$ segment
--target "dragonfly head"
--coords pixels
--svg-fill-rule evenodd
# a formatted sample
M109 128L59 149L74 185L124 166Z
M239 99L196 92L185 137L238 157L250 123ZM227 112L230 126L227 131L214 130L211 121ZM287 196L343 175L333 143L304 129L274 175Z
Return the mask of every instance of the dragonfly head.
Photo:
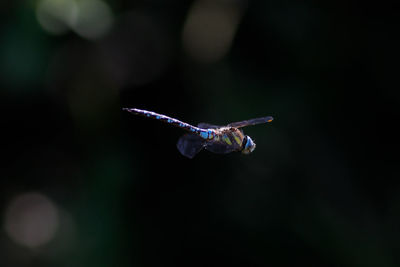
M248 136L246 135L243 140L243 144L242 153L244 154L248 154L254 151L256 145L252 139Z

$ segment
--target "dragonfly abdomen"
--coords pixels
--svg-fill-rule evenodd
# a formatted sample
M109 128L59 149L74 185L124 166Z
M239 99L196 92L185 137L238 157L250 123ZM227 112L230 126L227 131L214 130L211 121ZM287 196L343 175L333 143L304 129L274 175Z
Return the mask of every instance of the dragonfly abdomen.
M215 135L214 130L210 129L203 129L189 124L181 121L177 119L161 114L155 112L144 110L133 108L123 108L123 110L127 111L134 114L139 115L150 118L162 121L169 124L183 129L198 135L202 138L205 139L212 139Z

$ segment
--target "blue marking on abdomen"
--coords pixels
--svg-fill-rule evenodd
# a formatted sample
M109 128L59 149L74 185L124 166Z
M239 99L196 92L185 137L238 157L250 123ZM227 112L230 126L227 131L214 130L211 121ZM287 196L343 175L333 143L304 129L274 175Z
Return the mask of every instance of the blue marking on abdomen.
M204 139L211 139L215 137L215 134L213 130L199 128L178 120L165 115L160 114L150 111L143 110L132 108L125 108L122 110L125 110L132 113L144 116L149 117L166 122L174 126L176 126L199 135Z
M208 132L203 132L203 131L199 133L200 137L202 137L204 139L208 139Z

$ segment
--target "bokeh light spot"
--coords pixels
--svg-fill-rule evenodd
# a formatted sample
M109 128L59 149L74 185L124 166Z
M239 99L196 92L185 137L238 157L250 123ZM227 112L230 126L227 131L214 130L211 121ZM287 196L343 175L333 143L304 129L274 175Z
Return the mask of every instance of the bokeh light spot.
M62 34L71 29L79 35L88 39L97 39L105 35L111 27L113 19L112 13L110 7L104 2L100 0L41 0L38 4L36 11L36 15L39 22L43 29L52 34Z
M43 29L50 33L55 34L62 34L68 31L70 26L75 22L77 17L78 7L75 1L67 0L41 0L38 4L36 11L36 15L39 22Z
M189 12L183 31L183 44L186 51L191 57L197 61L205 63L211 63L219 60L228 52L241 17L241 6L233 1L221 1L197 0L193 5Z
M98 0L86 0L77 2L78 10L77 17L76 21L72 25L73 30L82 37L90 39L95 39L99 38L103 36L107 33L111 26L113 20L112 13L109 7L105 2Z
M5 215L4 227L7 234L14 242L27 247L34 248L46 244L54 238L59 222L57 209L53 202L45 196L39 193L34 192L32 193L27 193L19 195L12 200L8 206Z

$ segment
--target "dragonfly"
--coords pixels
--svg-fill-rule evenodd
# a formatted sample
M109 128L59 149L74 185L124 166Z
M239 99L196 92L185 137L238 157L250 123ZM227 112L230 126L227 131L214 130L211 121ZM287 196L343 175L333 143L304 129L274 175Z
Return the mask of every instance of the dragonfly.
M187 123L168 116L150 111L134 108L123 108L123 110L134 114L158 120L182 129L188 132L179 138L177 145L179 151L184 157L192 158L203 149L219 154L225 154L233 152L240 152L244 154L250 154L257 146L250 136L244 134L241 128L243 127L266 123L270 123L273 119L273 116L268 116L231 123L225 126L221 126L205 123L200 123L196 126Z

